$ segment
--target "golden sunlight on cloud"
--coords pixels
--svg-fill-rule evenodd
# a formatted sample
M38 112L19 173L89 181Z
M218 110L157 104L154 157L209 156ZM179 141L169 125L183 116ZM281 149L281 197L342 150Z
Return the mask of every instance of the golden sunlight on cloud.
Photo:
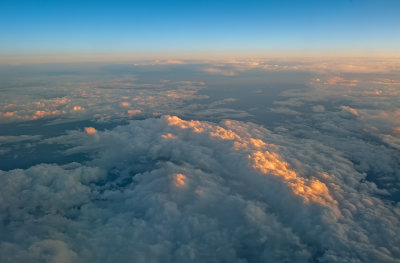
M252 167L257 170L264 174L271 175L279 176L284 180L287 185L289 185L293 192L295 194L302 197L305 201L313 201L327 206L331 206L332 204L336 204L336 201L330 196L329 191L326 185L320 181L316 179L308 179L298 176L295 171L288 168L288 164L280 159L280 157L276 153L256 151L248 156Z
M347 80L342 78L342 77L337 76L329 79L325 82L324 83L324 84L329 85L337 85L350 87L354 87L358 85L359 81L357 80Z
M160 136L164 139L170 140L173 139L177 139L177 136L174 135L170 133L166 133L168 134L163 134Z
M92 135L97 134L97 130L93 127L85 127L84 129L86 134Z
M181 64L187 64L183 61L177 60L169 60L165 63L168 64L178 64L176 65Z
M167 96L171 98L177 99L184 98L188 98L193 96L196 92L197 91L189 90L172 90L167 92Z
M240 139L240 136L235 133L231 130L228 130L223 128L219 126L218 125L215 129L215 131L211 131L210 134L213 137L217 137L224 140L229 140Z
M187 177L180 173L176 174L175 174L173 178L173 182L176 187L181 187L185 185L186 178Z
M342 109L348 112L349 112L354 115L359 116L359 112L355 109L351 107L347 106L341 106L341 110Z
M252 138L248 139L240 137L239 135L230 129L227 129L220 126L214 126L204 122L196 121L187 121L183 120L176 116L166 116L167 123L171 126L177 126L183 129L192 129L196 133L201 133L206 132L212 137L223 140L230 140L235 141L233 145L235 150L261 149L264 149L268 144L259 139ZM226 121L225 124L228 125L235 125L230 121Z
M35 111L34 115L29 119L34 120L36 120L41 118L60 114L61 112L57 110L51 111L42 110L39 110Z
M73 111L81 111L85 109L81 106L74 106L73 109Z
M6 118L13 117L15 113L16 112L9 112L1 113L0 111L0 118Z
M139 110L128 110L128 114L129 116L133 116L141 113L143 111Z
M249 153L248 158L252 167L259 172L266 175L271 175L279 177L291 190L294 194L299 196L308 202L312 201L327 206L333 206L337 203L330 195L327 186L322 182L316 179L308 179L297 175L295 171L289 168L289 164L282 160L280 156L277 153L266 151L268 144L263 141L263 140L255 138L245 138L230 129L226 129L220 126L197 121L185 121L176 116L166 116L167 124L171 126L176 126L182 129L190 129L196 133L208 133L210 137L212 137L223 140L229 140L233 141L232 149L236 151L244 151ZM229 122L226 124L232 127L235 123Z
M177 126L183 129L191 128L194 132L199 133L205 132L204 131L204 129L210 127L210 125L203 123L199 121L185 121L176 116L167 116L166 118L168 125L173 126Z
M165 59L167 60L162 60L148 61L140 63L137 63L133 65L135 66L152 65L181 65L186 64L186 62L182 60L170 59Z
M122 102L119 104L123 107L129 107L132 105L128 102Z

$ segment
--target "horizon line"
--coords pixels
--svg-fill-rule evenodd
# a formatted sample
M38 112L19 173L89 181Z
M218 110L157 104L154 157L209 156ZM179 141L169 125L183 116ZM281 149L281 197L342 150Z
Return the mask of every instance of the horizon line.
M117 63L140 61L165 60L200 61L209 60L234 59L276 59L317 58L321 59L344 58L388 58L395 59L400 58L400 51L385 51L379 50L353 51L325 50L301 51L295 50L285 51L279 50L277 51L262 51L258 52L234 51L206 51L184 52L149 52L93 53L80 53L40 54L16 54L8 55L0 54L0 65L31 64L62 63L90 63L92 62Z

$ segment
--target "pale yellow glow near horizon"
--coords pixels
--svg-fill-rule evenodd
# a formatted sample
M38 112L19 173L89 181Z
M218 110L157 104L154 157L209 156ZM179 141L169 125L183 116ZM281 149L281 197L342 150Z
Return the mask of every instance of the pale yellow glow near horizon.
M350 51L336 50L323 50L301 51L290 50L286 51L278 50L276 51L214 51L175 52L135 52L113 53L70 53L48 54L0 54L0 65L8 64L13 65L26 64L59 63L88 62L130 62L142 60L158 60L171 61L167 64L183 64L180 60L223 61L228 61L234 59L258 59L262 58L277 59L297 59L302 58L321 59L344 58L382 58L389 59L400 58L400 50L393 51L387 50Z

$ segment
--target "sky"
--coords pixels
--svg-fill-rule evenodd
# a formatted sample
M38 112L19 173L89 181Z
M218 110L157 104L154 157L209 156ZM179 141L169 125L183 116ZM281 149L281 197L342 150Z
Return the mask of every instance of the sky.
M312 1L284 1L0 1L0 55L4 57L23 56L43 56L128 55L134 57L157 55L179 56L185 54L190 57L196 54L241 54L261 54L279 52L306 53L314 52L331 53L365 53L372 52L398 54L400 43L400 2L395 0L372 1L368 0Z

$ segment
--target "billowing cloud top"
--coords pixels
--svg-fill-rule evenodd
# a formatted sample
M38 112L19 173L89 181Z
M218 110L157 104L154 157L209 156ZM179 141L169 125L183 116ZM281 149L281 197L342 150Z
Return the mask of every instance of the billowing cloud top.
M377 196L386 194L369 181L340 153L325 145L310 140L299 141L276 134L258 125L236 121L224 121L219 124L199 121L187 121L174 116L164 116L157 119L134 121L110 130L98 131L89 127L84 130L70 131L65 135L45 140L47 144L69 144L65 154L83 153L91 157L85 164L71 163L66 165L40 164L25 170L19 169L0 173L0 215L3 223L1 232L0 257L2 262L240 262L399 262L400 250L399 207Z

